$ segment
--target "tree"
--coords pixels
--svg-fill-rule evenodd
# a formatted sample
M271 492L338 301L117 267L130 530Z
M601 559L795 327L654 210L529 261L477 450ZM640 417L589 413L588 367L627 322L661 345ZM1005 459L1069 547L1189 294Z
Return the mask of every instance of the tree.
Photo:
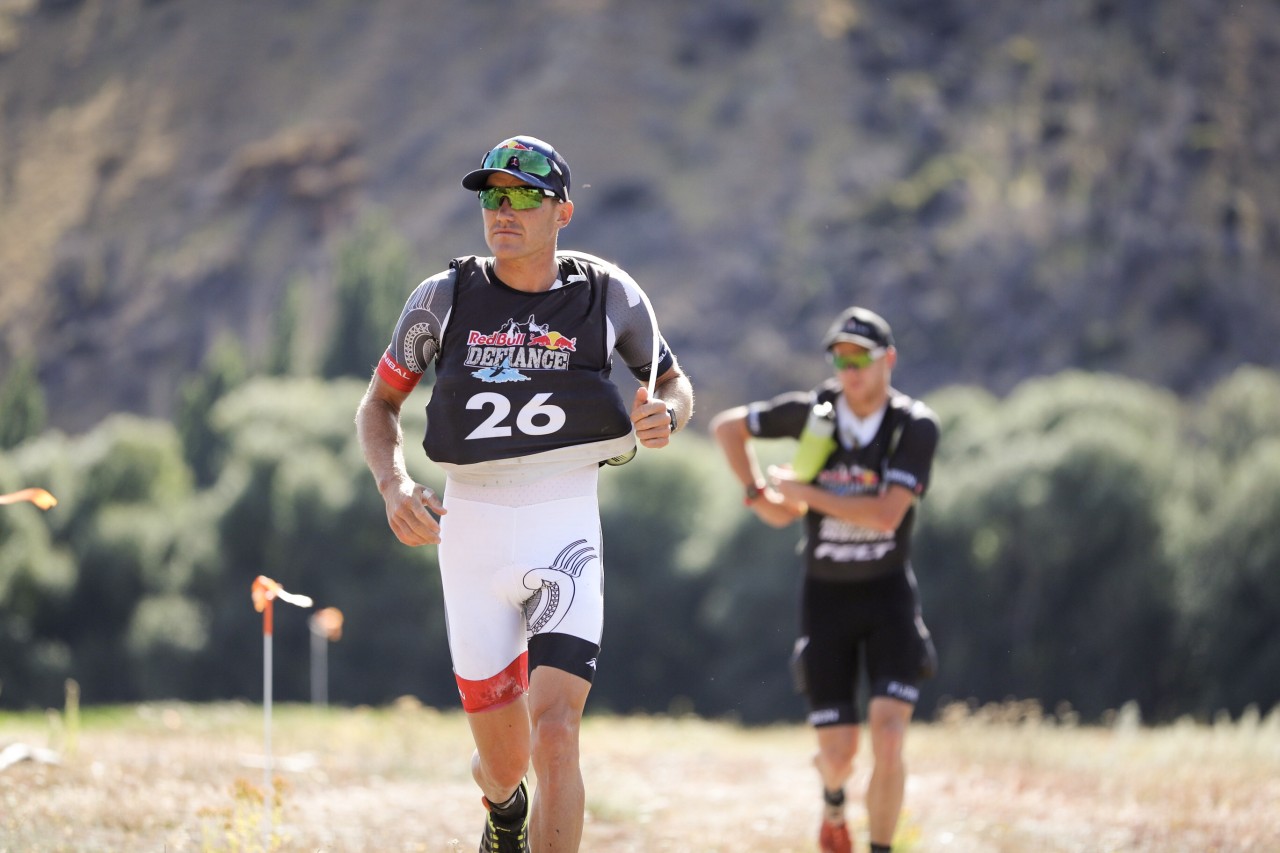
M1196 423L1197 432L1219 461L1226 465L1247 464L1254 449L1268 438L1280 438L1280 374L1258 367L1244 365L1216 385L1207 396Z
M241 346L234 336L226 335L219 338L213 347L201 373L185 381L179 390L179 402L175 419L182 443L184 457L194 473L198 484L207 486L215 479L224 449L210 424L210 414L215 404L225 395L244 381L247 373Z
M128 637L138 603L150 594L182 595L191 580L182 562L175 558L185 537L200 535L190 524L185 511L193 493L192 475L183 459L179 436L169 423L115 415L72 444L69 452L82 486L65 504L69 515L64 534L74 552L79 574L74 589L59 612L58 632L74 653L72 670L88 702L129 701L139 697L137 681L141 671L130 665Z
M55 542L48 516L28 504L0 508L0 707L19 708L34 704L56 703L64 680L70 674L71 656L69 646L57 633L53 613L74 589L78 569L69 551ZM21 460L10 460L0 453L0 494L12 491L29 478L34 467ZM38 441L24 445L27 457L37 450Z
M37 373L35 359L30 357L17 359L11 367L0 386L0 450L12 448L44 430L46 414L44 395Z
M329 662L334 702L378 703L409 693L436 705L457 701L449 660L434 548L409 548L400 544L387 526L384 505L366 469L355 436L353 415L365 384L358 380L255 379L245 383L216 406L210 422L226 452L219 478L211 489L218 569L200 595L210 608L209 651L198 663L205 675L198 698L254 695L258 688L253 669L224 666L224 659L241 660L253 655L259 634L258 617L246 603L252 577L264 573L326 606L336 606L346 615L344 638ZM277 692L282 700L308 696L308 636L301 615L281 613L276 619ZM420 454L409 454L411 470L425 482L432 482ZM407 412L408 433L421 425L421 416Z
M402 307L412 288L409 278L410 255L407 243L392 227L386 214L374 213L362 217L353 233L339 245L336 322L323 367L324 377L353 376L368 379L382 351L389 342Z
M675 700L685 704L697 703L707 668L705 641L697 626L696 611L704 582L683 551L703 518L709 497L707 480L695 472L706 472L705 463L692 454L688 444L677 443L657 453L639 449L637 458L618 468L606 467L601 470L601 522L604 540L605 616L601 671L593 695L593 706L625 713L637 711L666 712Z
M1171 667L1176 606L1172 570L1165 553L1165 501L1176 480L1168 465L1178 446L1179 409L1173 398L1113 377L1068 374L1023 384L1009 399L989 406L984 420L972 396L954 394L939 400L941 422L963 424L961 448L952 449L945 431L930 493L922 507L917 569L927 618L939 647L940 675L931 692L992 701L1012 695L1039 699L1051 706L1065 700L1092 716L1136 698L1148 714L1171 712L1178 673Z
M1205 715L1224 709L1237 714L1251 703L1267 709L1280 702L1280 635L1275 614L1280 613L1280 588L1275 581L1275 569L1280 563L1280 551L1273 531L1280 514L1280 375L1245 365L1217 384L1195 410L1194 452L1182 467L1194 473L1189 498L1179 504L1170 551L1177 565L1181 606L1184 617L1182 640L1189 660L1188 703Z
M308 341L298 334L301 325L304 299L309 286L315 286L305 274L300 273L291 278L285 289L281 304L275 314L270 348L267 358L266 372L273 375L286 375L312 372L298 369L306 362L305 355L298 350Z
M923 686L921 715L943 696L996 702L1010 696L1073 705L1089 719L1137 699L1147 720L1280 703L1280 638L1275 627L1280 591L1272 579L1280 554L1272 529L1280 513L1280 383L1273 374L1248 367L1225 379L1203 402L1187 406L1165 393L1114 377L1073 373L1026 382L1003 400L977 389L953 388L930 398L944 429L929 491L921 505L913 561L940 658L940 676ZM215 396L208 382L204 441L219 449L211 483L198 491L185 459L189 446L170 424L117 415L76 439L49 432L0 455L0 491L40 482L61 499L49 514L19 505L0 513L0 701L7 707L57 703L65 677L79 678L88 703L173 697L202 700L258 696L260 619L249 604L249 583L261 572L346 613L348 631L329 661L334 702L381 703L407 693L448 708L455 702L434 549L401 546L387 527L385 507L366 470L351 419L366 382L291 378L246 380ZM799 718L785 663L796 630L797 528L779 531L761 525L739 505L739 487L707 437L691 432L619 469L601 469L600 491L607 585L604 654L591 708L621 712L687 710L757 722ZM289 610L278 614L275 648L280 699L301 701L309 694L306 614ZM419 452L407 458L413 476L439 490L442 476ZM791 442L766 442L758 447L765 463L788 458ZM404 412L406 436L421 435L425 416L414 406Z
M1272 439L1253 448L1249 464L1240 466L1222 486L1219 501L1197 527L1187 549L1179 553L1182 601L1186 615L1185 646L1190 661L1194 708L1206 715L1224 709L1236 715L1251 703L1265 709L1280 705L1280 585L1276 581L1276 567L1280 565L1280 540L1274 535L1276 519L1280 518L1280 440Z
M64 677L77 678L87 703L135 699L134 671L125 654L125 637L140 595L154 589L182 589L182 566L172 558L176 542L192 533L179 514L191 494L191 475L182 460L177 435L169 424L116 415L86 434L70 440L55 432L26 443L13 454L10 478L45 483L60 499L56 509L38 518L6 512L0 518L0 574L10 573L0 600L9 637L23 640L17 677L6 678L5 701L20 705L57 703ZM10 537L3 526L16 521L21 525ZM0 665L13 675L16 667ZM0 647L0 660L8 656Z

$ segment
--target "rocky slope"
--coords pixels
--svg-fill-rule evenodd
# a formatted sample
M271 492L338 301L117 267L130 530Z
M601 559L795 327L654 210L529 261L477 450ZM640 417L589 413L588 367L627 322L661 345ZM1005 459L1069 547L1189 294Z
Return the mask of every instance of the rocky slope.
M701 412L816 380L815 343L831 314L853 301L881 310L899 331L901 385L918 392L961 381L1005 391L1023 377L1074 367L1115 371L1191 394L1243 361L1280 366L1280 289L1278 281L1280 9L1273 3L962 0L718 0L706 3L557 0L496 6L459 0L282 0L268 4L233 0L5 0L0 14L0 375L20 356L37 355L54 426L82 430L115 409L168 416L181 378L199 367L219 333L234 332L252 363L265 360L289 282L305 282L302 329L320 339L334 328L333 247L362 210L383 210L413 247L415 266L404 292L457 254L484 251L475 203L457 181L490 144L521 131L554 140L573 165L577 217L561 243L619 260L649 289L670 339L699 387Z

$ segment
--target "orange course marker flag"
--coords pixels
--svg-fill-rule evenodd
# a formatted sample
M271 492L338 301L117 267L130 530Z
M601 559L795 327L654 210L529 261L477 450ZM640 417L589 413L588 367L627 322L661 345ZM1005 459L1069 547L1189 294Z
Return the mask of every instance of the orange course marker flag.
M57 505L58 501L51 493L42 488L28 488L4 495L0 495L0 505L11 504L22 502L30 502L42 510L47 510Z
M342 612L337 607L327 607L316 612L312 617L315 629L330 642L336 641L341 638L344 619Z
M309 607L313 606L313 600L307 596L287 592L279 583L263 575L259 575L254 580L252 590L252 596L255 608L259 612L263 612L268 602L276 598L300 607Z
M251 592L255 610L264 613L264 634L272 634L272 622L273 602L276 598L300 607L309 607L313 606L313 600L308 596L289 593L277 582L263 575L258 575L254 580Z

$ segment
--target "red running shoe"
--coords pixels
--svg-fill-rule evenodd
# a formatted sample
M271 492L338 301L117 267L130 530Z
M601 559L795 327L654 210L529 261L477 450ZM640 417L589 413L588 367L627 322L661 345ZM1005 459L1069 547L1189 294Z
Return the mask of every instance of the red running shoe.
M847 827L843 822L837 823L824 819L821 826L819 841L819 848L822 853L852 853L852 844Z

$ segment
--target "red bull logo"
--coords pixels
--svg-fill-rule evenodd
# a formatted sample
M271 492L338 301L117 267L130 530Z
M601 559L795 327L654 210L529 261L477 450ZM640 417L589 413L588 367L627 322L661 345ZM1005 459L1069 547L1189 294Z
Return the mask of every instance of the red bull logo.
M550 350L570 352L576 352L576 337L568 338L555 331L551 331L531 338L527 343L531 346L540 346Z
M846 494L853 494L864 493L876 490L880 483L879 474L874 470L855 465L847 467L841 464L831 469L825 470L819 474L819 482L827 488L831 488Z
M526 344L526 334L522 332L499 331L492 334L485 334L472 329L468 335L467 342L468 346L518 346Z

